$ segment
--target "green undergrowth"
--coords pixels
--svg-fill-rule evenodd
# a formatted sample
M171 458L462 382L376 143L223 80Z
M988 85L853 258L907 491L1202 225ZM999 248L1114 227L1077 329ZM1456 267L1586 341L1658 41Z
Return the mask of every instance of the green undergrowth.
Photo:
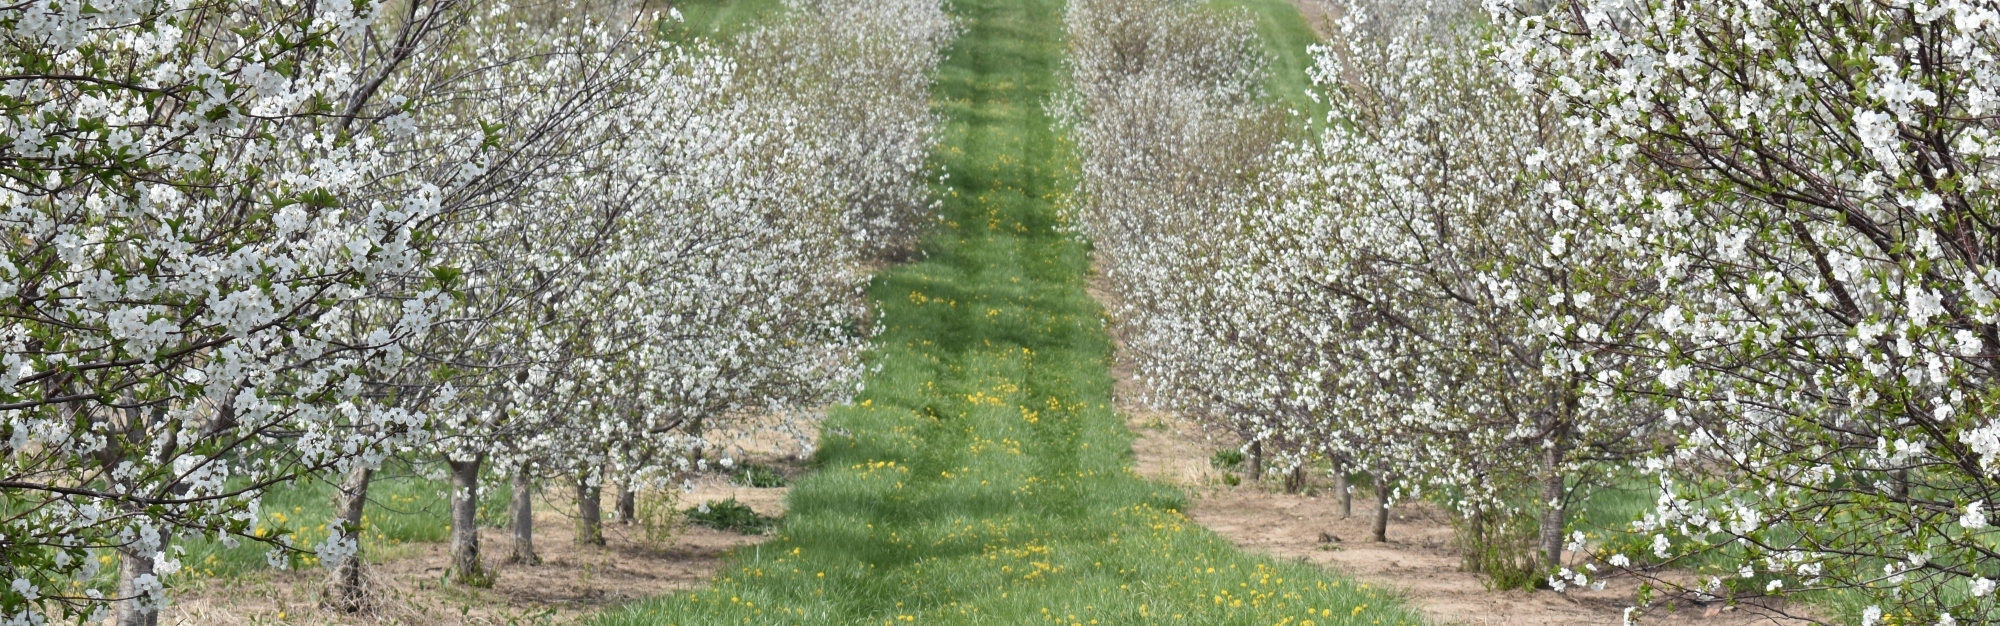
M732 497L722 501L710 501L684 511L683 516L690 523L714 529L754 535L764 533L776 524L777 519L761 515Z
M633 604L597 618L600 625L709 624L1408 624L1420 621L1390 594L1326 574L1308 565L1248 556L1180 514L1186 496L1131 473L1131 435L1109 407L1111 347L1100 308L1084 291L1090 251L1058 217L1072 187L1073 157L1045 109L1063 74L1062 4L1055 0L959 0L952 6L967 28L941 70L933 101L949 122L934 163L950 177L938 186L945 224L927 240L922 262L887 269L873 280L869 294L882 316L864 390L851 405L832 409L812 472L794 481L783 524L772 542L739 550L711 588Z
M1639 474L1627 474L1618 476L1587 492L1572 512L1569 529L1585 534L1596 559L1607 559L1614 554L1620 554L1639 567L1655 567L1660 565L1652 546L1653 533L1632 531L1632 522L1656 510L1660 490L1654 479ZM1745 557L1739 543L1678 558L1671 563L1672 569L1691 574L1698 580L1713 578L1722 583L1724 597L1736 594L1760 595L1773 579L1796 585L1796 578L1763 571L1746 577L1737 573ZM1836 623L1860 623L1862 613L1871 602L1867 596L1842 590L1813 590L1787 593L1788 600L1808 606L1819 615L1834 619ZM1673 612L1703 610L1701 605L1676 605L1670 600L1660 600L1653 610ZM1780 532L1770 538L1774 544L1785 545L1796 538L1791 534ZM1730 543L1727 535L1718 532L1707 539L1717 545ZM1970 591L1960 584L1946 591L1964 598ZM1881 561L1869 567L1889 564Z

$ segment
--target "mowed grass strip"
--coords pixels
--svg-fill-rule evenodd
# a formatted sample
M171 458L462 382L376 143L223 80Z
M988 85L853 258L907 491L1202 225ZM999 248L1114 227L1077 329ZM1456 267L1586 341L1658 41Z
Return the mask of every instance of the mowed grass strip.
M600 618L608 625L711 624L1414 624L1420 620L1387 593L1326 575L1315 567L1248 556L1179 514L1184 495L1132 475L1129 433L1110 407L1110 346L1099 307L1085 292L1089 247L1065 230L1056 207L1072 189L1072 159L1044 107L1064 74L1062 4L1055 0L958 0L953 7L967 28L939 76L935 101L950 123L936 163L951 176L938 190L946 205L943 225L926 244L925 261L883 271L870 287L883 321L865 388L854 405L832 411L813 473L795 483L782 532L768 544L740 550L712 588L635 604Z

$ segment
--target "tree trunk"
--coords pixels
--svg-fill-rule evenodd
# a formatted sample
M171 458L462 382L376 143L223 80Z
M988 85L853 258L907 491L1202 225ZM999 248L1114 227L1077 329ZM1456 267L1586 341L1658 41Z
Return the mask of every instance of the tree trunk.
M1250 466L1249 470L1250 480L1254 482L1260 480L1263 474L1263 463L1264 459L1262 441L1257 439L1250 444L1250 451L1249 458Z
M1565 514L1564 500L1565 492L1565 479L1559 470L1562 454L1561 445L1545 448L1543 463L1542 513L1539 522L1539 547L1545 568L1556 568L1562 561L1563 537Z
M150 533L142 532L133 541L119 548L120 564L117 588L116 626L157 626L162 592L162 583L155 573L156 555L166 548L165 534L157 529Z
M1294 467L1288 475L1285 482L1286 492L1290 494L1297 494L1303 489L1306 482L1308 472L1308 468L1304 463L1302 463Z
M512 552L507 562L525 565L538 565L541 561L535 551L533 541L533 498L534 482L532 476L532 464L524 462L513 474L510 481L512 494L510 529L512 540Z
M116 603L115 622L116 626L156 626L159 621L159 611L164 600L163 583L157 571L157 556L168 549L168 536L164 528L156 528L149 533L142 528L133 541L119 548L120 563L116 594L121 599ZM125 419L124 430L134 443L144 443L149 431L158 430L165 412L156 410L150 423L142 421L145 417L128 391L120 399L130 407L123 411ZM176 444L172 431L165 431L167 441L155 459L164 462L172 457ZM83 410L81 403L65 403L65 409L74 414ZM169 491L177 495L185 493L185 487L177 483L169 487ZM128 492L136 489L136 485L127 484ZM116 450L117 446L105 446L109 450Z
M1464 541L1460 548L1462 570L1473 573L1483 573L1484 568L1480 558L1489 550L1486 539L1488 513L1483 509L1478 509L1468 518Z
M627 479L619 484L619 494L616 506L616 514L619 521L626 524L636 523L636 494L631 480Z
M575 486L578 509L578 526L576 536L577 543L588 545L603 545L601 502L601 483L591 482L589 473L578 475Z
M1375 502L1375 515L1372 526L1372 540L1378 542L1386 542L1386 530L1389 518L1390 494L1389 482L1387 478L1379 475L1374 479Z
M451 472L452 489L450 499L451 517L451 559L450 578L452 582L479 587L491 586L491 580L481 563L477 521L479 472L483 459L483 454L467 461L446 460Z
M354 538L357 551L340 562L332 565L323 603L325 607L338 612L355 613L367 608L363 582L363 566L358 548L361 534L364 530L362 519L372 476L372 468L361 466L351 470L333 496L334 521L345 535Z
M1353 489L1348 474L1349 469L1345 460L1336 457L1333 464L1334 489L1338 496L1338 508L1341 519L1346 519L1352 516Z

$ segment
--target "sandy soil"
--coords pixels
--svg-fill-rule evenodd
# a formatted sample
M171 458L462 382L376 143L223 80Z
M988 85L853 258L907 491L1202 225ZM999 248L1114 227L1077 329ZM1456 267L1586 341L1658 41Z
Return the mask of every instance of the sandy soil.
M477 625L570 623L603 607L704 585L717 573L730 551L769 539L679 524L667 546L648 544L642 525L609 522L604 525L605 547L576 545L572 502L553 498L537 503L536 547L544 562L533 566L503 563L512 540L504 529L481 529L481 545L486 565L498 575L492 589L474 589L442 583L448 560L446 543L400 546L383 562L370 565L369 575L373 609L358 615L336 615L317 609L325 574L323 570L279 572L197 582L175 590L174 605L163 612L161 624L175 626L219 626L285 624L456 624ZM725 477L712 476L699 479L693 492L680 494L679 508L734 497L763 515L782 515L786 487L761 489L731 485ZM796 476L797 466L786 467L781 459L758 459ZM614 499L605 493L606 515Z

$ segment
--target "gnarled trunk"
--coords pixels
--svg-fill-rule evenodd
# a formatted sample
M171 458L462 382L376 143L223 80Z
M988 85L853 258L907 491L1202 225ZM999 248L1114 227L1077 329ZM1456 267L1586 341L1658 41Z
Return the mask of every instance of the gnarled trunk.
M533 539L534 520L533 515L533 497L534 483L532 475L532 464L524 462L514 471L510 480L512 494L510 527L512 542L512 551L507 562L528 565L536 565L541 562L535 551Z
M466 461L446 460L450 470L452 486L450 497L451 520L450 551L451 559L450 580L455 583L484 587L492 583L481 562L477 522L479 470L484 459L482 455Z
M364 530L362 522L368 491L372 478L372 469L364 466L352 469L333 495L334 524L355 541L356 551L338 563L332 564L323 605L334 611L352 613L364 610L367 604L363 578L363 566L358 548L361 534Z
M601 501L601 484L591 480L591 473L578 474L575 486L578 509L578 524L576 536L577 543L588 545L603 545Z

